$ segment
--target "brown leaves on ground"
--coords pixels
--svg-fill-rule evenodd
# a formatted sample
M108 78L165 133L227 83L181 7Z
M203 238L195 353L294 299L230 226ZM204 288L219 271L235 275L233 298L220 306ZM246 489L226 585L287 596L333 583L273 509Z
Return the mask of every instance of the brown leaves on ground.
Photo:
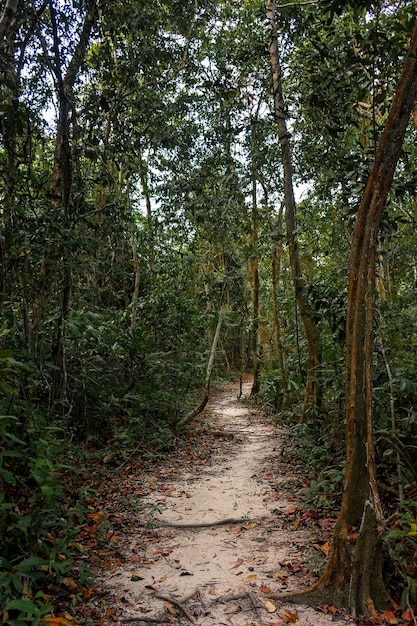
M281 616L282 620L287 624L292 624L295 626L301 626L298 618L298 614L296 611L294 612L288 610L284 610Z
M403 626L411 626L415 625L415 620L413 616L409 610L404 611L396 610L388 610L384 612L376 614L366 620L364 624L371 626L380 624L384 624L392 626L400 625Z

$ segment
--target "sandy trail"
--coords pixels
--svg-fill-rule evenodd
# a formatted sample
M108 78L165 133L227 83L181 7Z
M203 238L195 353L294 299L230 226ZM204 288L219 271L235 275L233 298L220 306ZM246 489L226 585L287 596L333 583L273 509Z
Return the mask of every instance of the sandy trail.
M353 623L341 615L324 614L316 608L281 604L262 597L269 592L279 592L311 582L311 574L292 564L298 562L304 546L315 541L310 529L288 530L282 521L291 505L287 476L276 477L279 431L263 422L259 412L237 400L238 385L229 385L209 404L209 420L223 445L219 445L207 466L199 468L199 472L187 471L187 467L175 472L169 465L162 474L144 476L143 485L151 492L144 499L139 528L124 542L125 563L112 574L103 574L101 584L118 605L125 604L119 623L153 623L174 624L193 623L203 626L260 626L266 624L280 625L286 622L282 619L285 609L297 617L299 626L322 626L336 622L343 625ZM243 394L250 394L250 383L244 385ZM175 604L167 602L170 597Z

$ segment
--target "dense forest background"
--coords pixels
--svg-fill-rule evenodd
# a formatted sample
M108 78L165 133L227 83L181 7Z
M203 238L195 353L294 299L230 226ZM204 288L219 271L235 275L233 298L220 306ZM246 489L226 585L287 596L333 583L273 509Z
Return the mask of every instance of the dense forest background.
M299 458L311 474L310 495L326 506L338 506L343 477L345 422L345 338L349 259L353 226L417 17L417 5L411 1L330 0L282 3L275 11L284 98L280 114L275 107L270 52L271 27L265 4L257 0L80 1L7 0L0 3L0 258L0 484L0 604L8 610L9 624L39 623L46 606L38 584L46 578L61 579L72 567L73 540L91 497L81 478L92 459L116 458L120 463L135 451L152 459L180 444L184 427L207 386L207 365L219 317L222 321L212 376L219 381L254 372L253 396L287 427ZM386 548L394 559L397 600L405 607L416 600L417 410L417 178L416 113L408 128L378 236L377 256L373 395L378 483L389 515ZM292 217L285 201L282 118L287 122L296 210Z

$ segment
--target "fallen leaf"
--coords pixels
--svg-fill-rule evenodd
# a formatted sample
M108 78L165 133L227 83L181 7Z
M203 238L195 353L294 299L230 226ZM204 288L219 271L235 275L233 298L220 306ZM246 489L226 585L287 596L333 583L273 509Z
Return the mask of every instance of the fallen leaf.
M85 602L91 599L93 593L91 589L80 587L80 588L82 591L83 599Z
M260 587L259 590L260 592L265 593L270 593L271 591L272 590L268 587Z
M71 578L67 577L64 577L62 580L63 584L71 590L76 590L78 586L76 582Z
M257 574L250 574L245 578L245 582L252 582L256 580L257 576Z
M275 605L275 604L268 600L267 599L264 603L266 610L270 613L276 612L277 608Z
M284 622L289 623L296 624L298 621L298 614L297 612L293 613L285 609L281 616Z
M68 620L67 618L61 617L46 617L42 618L43 622L49 625L50 626L73 626L73 622Z
M239 560L229 569L234 569L238 567L243 564L243 559L241 558L237 559Z
M139 574L135 573L133 573L130 579L132 581L139 581L144 580L144 577Z
M285 510L285 514L288 515L293 513L298 510L299 510L299 507L297 506L291 506L293 507L289 507Z
M247 530L249 530L255 528L257 524L254 522L246 524L245 523L242 527Z
M164 601L164 605L167 610L171 615L176 616L178 613L178 609L177 609L167 601Z

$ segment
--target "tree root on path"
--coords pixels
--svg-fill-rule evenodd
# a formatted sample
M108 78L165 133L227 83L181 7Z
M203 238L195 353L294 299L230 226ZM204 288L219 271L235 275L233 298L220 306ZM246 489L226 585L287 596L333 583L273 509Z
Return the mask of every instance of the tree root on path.
M181 602L163 594L156 593L155 592L154 597L158 598L170 603L171 604L179 609L192 624L196 624L196 621L183 605Z
M127 624L139 623L156 624L154 623L162 624L166 624L167 620L167 618L166 617L162 618L158 617L136 617L132 618L128 618L120 619L120 622L123 623Z
M196 594L194 591L190 596L190 594L180 600L177 600L169 596L163 594L157 593L153 594L153 597L157 598L169 603L179 609L184 616L193 624L196 624L196 622L192 615L190 614L184 606L184 603ZM162 618L160 617L136 617L134 618L127 618L119 620L123 623L132 623L139 622L148 623L159 623L163 624L167 622L167 617Z
M189 523L181 524L183 523L159 522L152 522L142 523L136 524L136 527L143 528L162 528L191 529L208 528L214 526L218 526L232 524L237 524L248 523L254 521L249 518L225 518L227 519L217 521L196 523Z
M198 624L194 618L183 605L193 597L198 595L202 607L207 615L207 608L202 597L200 590L196 589L178 600L162 593L153 593L152 597L160 599L171 604L180 610L187 620L193 624ZM259 600L256 594L252 591L248 591L240 594L221 596L210 602L209 607L219 603L224 604L231 602L241 600L249 600L256 614L258 619L262 620L262 611L265 607ZM154 617L141 617L121 619L121 623L165 623L168 618ZM281 594L274 594L262 594L262 597L269 598L276 597Z
M292 604L295 603L306 605L314 605L314 603L320 604L324 604L323 598L320 592L315 593L315 589L309 588L304 591L297 590L293 592L289 591L280 593L279 592L263 593L261 594L263 598L279 601L285 604L287 602Z
M222 596L213 600L210 605L213 605L217 603L223 603L235 601L245 599L248 597L248 593L246 591L245 593L236 595Z

